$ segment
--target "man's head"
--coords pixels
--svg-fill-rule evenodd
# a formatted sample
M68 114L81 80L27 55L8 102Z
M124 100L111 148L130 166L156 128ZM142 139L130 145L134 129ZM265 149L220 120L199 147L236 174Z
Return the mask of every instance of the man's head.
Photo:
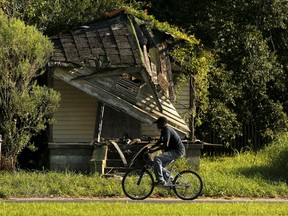
M162 129L166 126L167 122L167 119L164 117L162 116L158 118L154 123L157 124L158 129Z

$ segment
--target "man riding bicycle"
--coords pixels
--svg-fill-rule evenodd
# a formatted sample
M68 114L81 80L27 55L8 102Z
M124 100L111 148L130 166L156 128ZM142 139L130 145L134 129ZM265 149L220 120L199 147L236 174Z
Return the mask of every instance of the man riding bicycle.
M176 160L176 159L184 156L185 154L185 148L180 137L174 129L167 124L167 119L164 117L160 117L153 123L157 124L157 128L161 130L161 134L159 139L155 144L148 152L151 153L162 149L163 153L159 155L154 157L153 165L157 181L156 181L154 186L159 185L165 185L166 182L164 176L166 176L167 175L165 167L167 167L171 161Z

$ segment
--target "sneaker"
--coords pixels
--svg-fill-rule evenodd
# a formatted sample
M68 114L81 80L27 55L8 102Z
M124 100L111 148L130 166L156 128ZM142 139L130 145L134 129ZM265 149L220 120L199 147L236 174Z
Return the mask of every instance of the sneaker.
M170 176L169 179L170 182L173 182L174 181L174 177L172 176Z
M166 182L163 180L159 180L161 181L157 181L153 184L154 188L156 186L164 186Z

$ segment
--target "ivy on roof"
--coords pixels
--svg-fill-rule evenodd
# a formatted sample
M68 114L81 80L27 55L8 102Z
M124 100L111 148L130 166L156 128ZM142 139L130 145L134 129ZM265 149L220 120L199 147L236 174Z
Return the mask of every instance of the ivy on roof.
M170 34L174 39L179 40L184 40L190 44L197 45L201 44L200 43L200 41L196 39L194 35L189 35L180 30L179 29L178 27L170 25L168 22L161 22L156 19L155 18L154 16L150 15L148 15L145 11L139 10L134 9L136 8L129 7L125 7L126 12L142 20L147 21L147 22L151 28L152 29L156 29L163 32Z
M183 76L187 78L192 77L195 83L197 83L197 88L193 90L196 92L196 99L198 106L204 113L208 106L208 91L209 85L208 76L212 66L214 62L214 58L210 51L205 49L203 45L200 42L194 35L190 35L181 30L177 27L173 26L166 22L161 22L156 19L153 15L148 15L145 11L141 10L136 10L135 8L127 6L124 10L129 14L142 20L146 21L146 23L151 29L155 29L170 35L173 37L173 41L171 41L172 48L170 51L170 55L172 59L176 64L180 65L183 70ZM195 110L191 110L191 115L196 115ZM197 123L201 125L201 122Z

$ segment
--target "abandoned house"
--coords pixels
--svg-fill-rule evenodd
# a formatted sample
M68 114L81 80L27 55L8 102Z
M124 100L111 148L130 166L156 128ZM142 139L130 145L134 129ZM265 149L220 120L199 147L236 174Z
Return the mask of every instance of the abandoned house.
M190 132L189 127L180 115L185 109L189 109L189 84L180 94L181 105L177 110L172 103L175 97L172 68L165 39L165 34L148 29L144 21L138 20L121 10L121 12L102 21L88 26L84 26L65 34L54 36L50 38L54 44L54 51L49 63L49 85L61 93L60 107L54 115L56 121L49 129L50 170L72 170L88 172L100 171L103 175L109 167L122 166L128 166L131 159L122 148L127 149L127 145L134 146L134 153L150 142L151 138L158 136L159 132L153 122L160 116L166 116L170 125L174 127L183 138ZM197 148L197 157L199 157L199 145ZM113 156L113 148L118 153ZM110 154L108 149L112 149Z

